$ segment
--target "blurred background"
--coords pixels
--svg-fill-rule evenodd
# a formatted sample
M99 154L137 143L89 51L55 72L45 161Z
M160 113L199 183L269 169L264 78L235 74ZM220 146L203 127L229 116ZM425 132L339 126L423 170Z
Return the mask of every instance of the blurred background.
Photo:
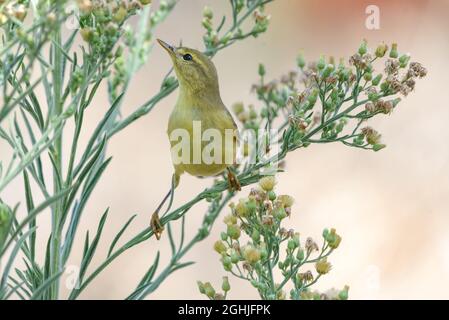
M335 227L344 240L331 258L334 269L317 284L320 290L349 285L351 299L413 299L448 298L449 269L449 131L447 127L449 116L448 64L449 54L449 2L444 0L332 1L276 0L266 8L272 19L268 32L260 37L239 43L219 53L214 60L220 76L222 97L228 107L235 102L254 103L255 99L250 92L251 85L257 78L257 65L263 61L267 69L267 78L276 78L294 68L297 54L302 50L308 60L317 59L321 54L348 57L356 50L364 37L373 49L381 42L398 42L400 52L411 52L413 61L420 61L428 70L428 76L417 83L417 89L402 102L392 115L380 117L370 124L381 133L388 147L378 153L363 151L337 144L320 145L294 152L287 157L286 172L278 176L278 194L291 194L296 200L291 218L285 223L301 233L303 240L310 235L319 241L324 227ZM137 218L126 234L130 235L148 225L150 216L169 186L172 171L166 125L176 98L176 92L161 103L149 114L112 139L108 152L114 159L92 197L83 220L71 263L76 266L81 255L84 231L96 229L100 215L109 207L109 219L99 251L105 253L112 238L131 215L137 213ZM134 248L115 261L80 297L87 299L119 299L127 296L136 285L159 250L163 267L170 256L168 241L165 236L162 241L152 240ZM220 217L210 237L192 250L185 261L196 261L195 265L177 272L159 287L152 299L201 299L195 280L209 281L218 288L225 273L212 246L224 227ZM208 5L214 9L216 20L229 9L227 1L182 0L155 36L176 44L181 40L187 46L203 49L201 19L203 5ZM170 61L161 48L155 46L150 60L134 79L122 113L128 114L159 90L160 81L170 67ZM212 181L185 176L176 194L174 207L181 205L208 186ZM231 278L231 299L258 298L257 294L247 283ZM191 236L197 231L207 206L203 203L188 211L187 236ZM87 118L89 128L93 128L107 108L106 93L98 101L98 107L90 108ZM380 30L368 30L365 24L367 17L365 10L371 4L380 8ZM22 199L20 181L16 181L1 195L12 202Z

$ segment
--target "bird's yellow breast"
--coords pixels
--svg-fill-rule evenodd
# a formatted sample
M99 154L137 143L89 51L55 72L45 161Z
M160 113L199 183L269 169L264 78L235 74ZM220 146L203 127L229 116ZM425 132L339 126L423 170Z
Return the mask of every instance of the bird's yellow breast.
M227 110L224 105L217 102L213 105L208 105L200 102L195 104L186 103L185 98L181 104L179 100L169 118L167 134L168 133L172 150L172 158L175 147L180 143L179 139L173 140L173 133L182 129L188 135L189 155L183 159L189 159L180 163L174 162L175 172L180 175L185 172L195 176L213 176L219 174L223 171L230 165L229 160L235 162L237 137L237 127L232 117ZM201 147L201 153L212 140L204 141L203 138L207 137L207 133L211 128L221 135L221 160L212 163L202 157L198 163L198 157L194 158L195 147L194 138ZM233 135L233 142L231 148L225 141L229 134L231 130Z

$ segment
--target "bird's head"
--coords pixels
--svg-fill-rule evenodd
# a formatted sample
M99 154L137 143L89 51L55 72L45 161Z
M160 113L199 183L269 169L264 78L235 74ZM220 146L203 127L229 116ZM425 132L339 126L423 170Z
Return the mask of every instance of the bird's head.
M218 92L218 78L216 68L210 59L204 54L197 50L185 47L176 47L168 44L162 40L158 39L159 44L166 50L172 59L173 65L181 87L191 92L196 94L200 92Z

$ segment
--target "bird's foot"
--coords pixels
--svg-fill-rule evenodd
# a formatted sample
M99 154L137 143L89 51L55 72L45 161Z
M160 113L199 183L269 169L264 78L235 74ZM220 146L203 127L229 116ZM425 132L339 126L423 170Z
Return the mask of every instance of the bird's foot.
M232 171L228 169L228 177L227 175L229 187L229 191L233 192L236 191L240 191L241 189L241 185L237 177Z
M161 223L159 217L158 212L154 212L151 218L150 224L153 232L157 239L158 240L160 240L164 228Z

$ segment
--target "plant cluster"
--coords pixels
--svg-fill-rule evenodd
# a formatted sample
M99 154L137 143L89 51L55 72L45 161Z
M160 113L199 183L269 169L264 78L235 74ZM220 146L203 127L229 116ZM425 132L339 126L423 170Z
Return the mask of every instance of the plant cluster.
M328 256L340 245L341 236L337 234L335 229L323 231L323 244L320 249L318 245L311 237L302 242L299 233L292 229L287 230L282 224L292 215L293 198L288 195L276 195L274 188L276 179L272 176L266 176L259 181L259 188L252 189L248 197L239 200L237 204L230 203L231 213L223 218L227 230L221 233L221 239L216 241L213 249L220 255L223 268L235 277L249 282L258 292L262 299L273 300L283 300L287 298L287 291L289 299L347 299L349 286L345 286L342 290L331 289L325 293L320 293L311 289L320 277L328 273L331 269L331 265L327 260ZM222 293L217 293L210 283L197 282L201 292L211 299L225 299L230 290L229 277L223 277ZM315 274L309 269L304 270L308 266L314 266ZM282 277L280 281L276 281L276 276L279 272ZM290 284L291 288L289 292L286 287Z
M0 164L0 193L19 177L23 182L23 204L12 205L2 196L0 200L0 256L1 262L0 298L47 299L61 299L60 287L76 236L80 236L79 225L92 194L111 161L107 151L109 140L148 113L178 87L178 83L169 71L164 78L159 91L127 115L122 115L121 109L125 96L131 92L130 81L151 53L154 31L176 7L178 0L160 1L159 8L150 10L150 1L99 0L55 1L34 0L0 1L0 26L2 35L0 53L0 138L11 152L2 156ZM259 81L252 87L259 100L257 107L238 103L233 108L242 128L265 132L269 129L278 129L276 137L267 133L263 145L249 146L260 149L255 162L244 161L233 169L243 187L267 180L264 170L271 169L273 176L282 169L281 164L289 152L316 143L340 142L349 146L378 151L384 147L379 132L365 124L371 117L391 113L398 105L400 96L405 96L414 89L416 80L427 74L422 65L399 53L396 44L389 51L383 43L371 53L364 41L349 61L336 64L335 59L322 57L318 61L307 64L301 54L297 61L299 70L292 71L278 81L267 81L265 66L259 65ZM315 242L299 241L295 233L285 232L280 226L281 218L290 215L289 197L276 195L262 186L262 190L256 190L245 200L236 204L227 220L226 239L221 240L226 249L226 268L235 273L236 268L246 266L241 276L252 281L263 299L284 297L284 287L266 275L277 267L292 287L289 297L296 298L316 297L308 287L329 267L326 256L338 235L329 230L324 241L326 249L316 252L317 257L308 256L308 248ZM192 199L161 217L161 223L168 228L167 236L171 246L171 257L167 265L161 268L158 254L128 299L142 299L151 294L174 272L192 264L183 260L187 252L210 234L214 222L236 193L229 192L227 178L221 177ZM258 36L266 30L270 20L265 11L270 0L229 0L231 12L216 23L212 8L204 8L203 19L205 53L211 57L237 42ZM118 231L102 261L92 266L107 221L108 207L99 221L95 234L86 233L76 283L66 298L77 299L107 266L131 248L152 238L154 234L150 226L123 240L134 215ZM85 113L93 104L101 89L106 87L110 105L92 132L87 132L84 123ZM196 235L189 240L185 239L186 213L203 200L211 202ZM41 215L47 213L51 216L50 233L38 237L48 239L47 243L37 243ZM298 266L312 263L315 258L318 275L312 277L303 272L289 273ZM181 230L176 238L171 226L178 221ZM82 148L79 140L82 133L88 136L87 144ZM280 242L287 244L286 256L281 258ZM45 248L45 256L39 260L36 248ZM238 233L250 236L249 244L237 237ZM382 71L375 71L381 59L385 59ZM237 215L243 208L252 213L245 216ZM236 242L241 250L231 254ZM263 223L262 217L274 223L270 226ZM80 47L74 45L76 39L82 39ZM63 146L68 146L69 154L63 154ZM71 31L67 34L61 30L66 27ZM78 21L75 27L68 21ZM51 175L43 169L51 168Z

